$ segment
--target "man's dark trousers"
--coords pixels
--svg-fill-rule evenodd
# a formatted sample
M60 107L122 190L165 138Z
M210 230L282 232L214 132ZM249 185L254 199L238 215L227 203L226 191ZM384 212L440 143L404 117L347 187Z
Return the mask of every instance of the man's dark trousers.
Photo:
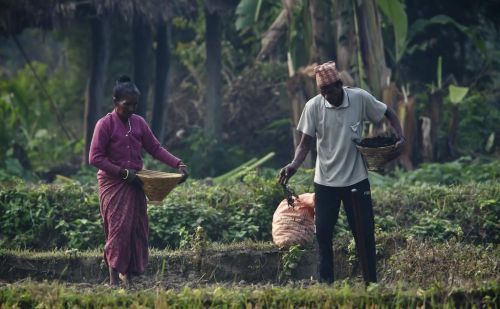
M358 238L356 232L355 219L351 191L353 189L357 189L359 198L359 204L362 208L360 212L361 222L367 256L368 266L368 273L364 279L368 282L376 282L376 257L374 233L374 219L369 180L367 179L350 186L344 187L332 187L321 185L315 183L315 203L316 217L315 221L316 227L316 235L319 247L319 267L320 281L330 283L334 281L332 240L334 227L338 219L341 200L346 213L349 226L355 238L356 246L358 246Z

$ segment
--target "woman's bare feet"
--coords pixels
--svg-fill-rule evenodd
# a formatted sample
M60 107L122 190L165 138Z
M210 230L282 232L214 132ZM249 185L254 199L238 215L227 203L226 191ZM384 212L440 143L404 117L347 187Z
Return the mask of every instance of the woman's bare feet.
M120 274L120 278L124 287L126 288L130 288L132 287L132 283L131 276L130 274L126 274L124 275Z
M110 282L110 286L115 287L117 287L119 284L119 274L117 270L112 268L113 267L109 267Z

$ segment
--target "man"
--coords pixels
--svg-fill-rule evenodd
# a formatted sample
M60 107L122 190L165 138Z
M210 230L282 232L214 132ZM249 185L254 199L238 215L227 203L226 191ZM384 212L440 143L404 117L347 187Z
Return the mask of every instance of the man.
M362 89L343 87L335 62L331 61L315 67L315 77L320 94L307 102L302 113L297 129L302 135L293 160L280 171L279 182L284 185L294 175L309 151L315 136L317 141L317 155L314 180L315 189L316 235L319 247L319 269L320 281L330 283L334 282L332 240L334 227L338 218L341 200L346 212L349 225L358 247L359 237L356 232L355 220L351 190L356 189L359 193L360 217L363 242L368 266L364 278L366 282L376 282L376 268L373 211L367 169L363 160L355 145L355 141L360 141L364 119L378 124L385 116L389 121L395 132L397 140L396 147L400 150L405 141L399 121L394 111Z

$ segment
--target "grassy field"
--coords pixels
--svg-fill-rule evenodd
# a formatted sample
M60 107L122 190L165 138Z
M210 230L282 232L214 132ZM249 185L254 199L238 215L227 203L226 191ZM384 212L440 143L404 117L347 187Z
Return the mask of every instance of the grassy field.
M290 286L280 287L270 286L240 287L217 285L201 288L187 288L180 290L149 289L140 291L129 291L122 289L99 288L82 285L71 285L55 283L35 283L28 282L5 285L0 288L0 303L3 308L175 308L498 308L498 299L500 291L498 283L489 283L475 289L444 289L437 286L427 289L384 288L379 286L364 287L339 284L333 287L321 285L307 286Z

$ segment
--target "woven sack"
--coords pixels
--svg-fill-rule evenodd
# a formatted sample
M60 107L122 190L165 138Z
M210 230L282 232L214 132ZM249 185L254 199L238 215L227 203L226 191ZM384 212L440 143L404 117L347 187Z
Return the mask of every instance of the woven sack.
M148 170L142 170L137 173L137 175L143 183L143 189L150 203L160 203L171 191L177 184L182 177L182 174L174 173L168 173L156 171Z
M298 199L294 199L294 207L289 207L286 199L282 200L277 208L273 216L272 231L273 242L278 246L282 248L294 245L305 245L313 240L315 231L314 214L314 193L300 194Z

